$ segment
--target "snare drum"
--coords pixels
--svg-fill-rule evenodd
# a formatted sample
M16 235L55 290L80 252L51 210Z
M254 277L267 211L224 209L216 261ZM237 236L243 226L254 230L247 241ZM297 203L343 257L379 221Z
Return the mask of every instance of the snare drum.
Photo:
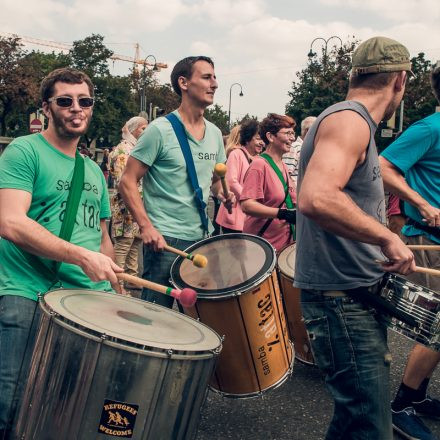
M193 254L198 253L206 256L209 264L203 269L195 267L189 260L178 256L171 269L171 282L178 288L190 287L198 291L198 300L194 307L185 309L185 313L200 320L225 337L223 348L211 385L214 390L228 397L252 397L281 384L289 377L293 364L293 349L288 339L287 328L275 272L275 251L267 241L259 237L246 234L229 234L209 238L197 243L186 250Z
M391 274L386 274L383 281L383 286L380 292L381 296L388 301L398 310L408 314L414 318L418 324L418 328L415 328L395 318L388 315L383 315L383 318L386 322L389 328L397 332L434 350L440 351L440 296L437 292L411 282L401 277Z
M315 364L308 335L303 320L300 299L301 294L300 289L293 287L293 281L295 269L296 243L293 243L282 250L279 255L277 265L280 283L290 335L293 341L295 349L295 357L302 362L312 365Z
M221 349L221 341L218 335L206 326L186 316L155 304L124 296L95 291L77 290L57 290L46 294L41 300L42 317L28 377L28 381L16 429L17 438L61 440L132 438L137 439L192 439L196 430L200 411L217 356Z

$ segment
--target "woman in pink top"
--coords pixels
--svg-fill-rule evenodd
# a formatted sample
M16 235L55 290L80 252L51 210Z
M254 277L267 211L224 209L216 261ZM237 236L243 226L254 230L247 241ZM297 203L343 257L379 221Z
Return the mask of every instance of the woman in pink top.
M240 145L230 151L227 161L227 170L226 179L230 189L235 194L237 201L240 199L244 177L253 158L261 153L264 144L258 132L259 126L258 121L252 119L243 123L240 130ZM220 207L216 220L217 223L222 226L223 233L243 232L244 214L238 201L230 214L223 204Z
M240 200L243 211L246 215L244 223L243 232L261 236L269 241L278 252L292 241L292 237L290 223L295 223L295 212L286 208L285 200L286 196L283 186L277 174L267 160L262 157L256 157L250 166L244 179ZM294 185L289 176L288 170L282 159L283 154L289 151L294 135L295 121L290 117L270 113L260 124L259 133L266 145L266 152L280 170L288 186L288 190L293 203L297 203ZM263 234L261 230L268 225Z

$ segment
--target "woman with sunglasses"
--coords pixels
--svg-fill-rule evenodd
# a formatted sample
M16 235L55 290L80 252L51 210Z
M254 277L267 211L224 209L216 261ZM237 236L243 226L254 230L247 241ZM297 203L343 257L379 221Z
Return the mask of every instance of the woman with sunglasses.
M245 175L253 159L259 155L262 151L264 144L258 132L259 126L258 120L250 119L242 124L239 133L239 144L234 145L230 150L226 152L228 158L226 163L227 167L227 172L226 177L230 190L235 193L236 199L239 200ZM245 215L242 210L239 201L230 212L222 205L220 208L216 221L222 228L223 233L238 233L243 231L243 227Z
M242 192L240 197L241 207L246 216L244 222L243 232L261 236L266 239L273 245L277 252L293 241L293 225L296 219L296 212L293 208L296 201L294 185L290 178L286 165L282 161L282 155L289 151L294 135L295 121L288 116L270 113L260 124L259 133L266 146L265 153L254 159L249 168L244 179Z

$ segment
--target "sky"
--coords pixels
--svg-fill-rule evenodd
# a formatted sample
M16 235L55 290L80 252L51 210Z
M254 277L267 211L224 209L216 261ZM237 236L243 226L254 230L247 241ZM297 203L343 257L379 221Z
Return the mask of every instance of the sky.
M231 103L231 117L233 121L248 113L262 118L269 112L283 113L289 100L288 94L297 72L306 67L311 43L317 36L326 39L336 35L345 42L353 39L364 40L373 36L381 35L396 39L406 45L412 57L423 51L428 59L435 62L440 59L440 0L199 0L14 0L3 0L0 15L0 32L70 44L94 33L104 36L104 44L116 53L134 57L136 42L140 47L140 58L153 54L158 61L167 63L169 67L158 73L159 82L168 82L173 65L179 60L190 55L206 55L213 58L219 86L214 101L227 111ZM114 75L126 75L131 66L129 62L117 61L109 66ZM27 49L50 51L54 49L42 46L26 45ZM313 50L319 53L323 43L321 39L313 43ZM333 37L328 43L328 48L341 43ZM240 86L233 83L242 85L243 97L239 96Z

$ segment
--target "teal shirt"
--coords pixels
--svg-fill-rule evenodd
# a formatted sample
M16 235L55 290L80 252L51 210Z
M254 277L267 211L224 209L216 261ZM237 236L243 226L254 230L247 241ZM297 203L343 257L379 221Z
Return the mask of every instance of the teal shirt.
M11 143L0 158L0 188L19 189L33 194L28 216L54 234L59 235L73 173L75 159L64 154L49 144L40 133L18 138ZM84 186L70 242L96 252L100 250L102 233L99 221L110 216L109 198L104 176L96 163L85 156L85 171ZM38 293L46 293L51 287L50 282L34 269L12 243L4 239L0 239L0 295L10 294L22 296L36 300ZM108 281L101 282L92 282L79 266L64 263L60 265L59 276L63 287L102 290L112 290ZM47 264L47 260L41 259Z
M144 132L130 155L150 167L143 180L143 198L145 207L149 217L155 227L164 235L185 240L193 241L203 239L203 233L199 214L195 201L192 187L189 180L185 162L179 142L169 121L164 117L160 117L152 122ZM200 188L202 189L204 200L207 204L215 163L224 163L226 159L221 132L216 126L205 119L205 132L203 140L197 141L190 133L186 132L193 158ZM178 110L172 112L181 120Z
M402 172L408 185L419 194L432 206L440 209L440 113L435 113L413 124L397 139L388 147L384 151L381 155L385 158ZM404 225L402 232L405 236L424 235L436 243L440 243L439 239L430 234L411 225ZM416 221L423 224L420 212L406 201L404 207L407 216Z

